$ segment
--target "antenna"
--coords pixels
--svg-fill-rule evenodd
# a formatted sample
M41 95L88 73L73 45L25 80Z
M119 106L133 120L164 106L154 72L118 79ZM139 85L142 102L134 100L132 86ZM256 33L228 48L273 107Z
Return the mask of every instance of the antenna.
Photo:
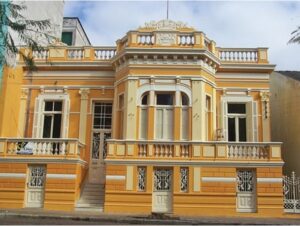
M169 0L167 0L167 21L169 18Z

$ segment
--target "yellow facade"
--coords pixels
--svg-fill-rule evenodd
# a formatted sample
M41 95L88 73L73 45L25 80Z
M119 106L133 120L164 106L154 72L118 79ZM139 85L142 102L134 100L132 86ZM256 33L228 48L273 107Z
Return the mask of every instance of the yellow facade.
M21 59L16 68L6 70L4 79L0 134L0 181L0 207L18 208L40 206L46 209L61 210L73 210L89 204L84 198L90 194L88 189L103 186L103 211L108 212L149 213L153 212L170 213L178 215L221 215L278 216L283 213L281 143L270 143L270 127L268 107L262 97L269 93L269 76L275 66L268 63L267 48L244 49L220 48L204 34L182 24L167 20L163 20L129 32L117 42L116 47L81 47L51 46L41 54L34 53L38 72L28 72ZM33 182L34 177L43 184ZM99 206L100 201L89 206Z

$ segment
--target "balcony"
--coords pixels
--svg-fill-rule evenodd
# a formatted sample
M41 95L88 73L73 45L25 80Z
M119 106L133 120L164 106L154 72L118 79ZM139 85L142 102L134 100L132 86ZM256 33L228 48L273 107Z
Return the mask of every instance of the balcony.
M228 161L282 161L281 154L281 143L277 142L262 142L258 143L250 142L221 142L217 141L213 142L198 142L188 141L184 142L172 141L134 141L112 140L108 140L108 152L107 159L152 159L159 160L188 160L193 161L197 160Z
M63 158L84 158L85 153L84 150L84 145L76 139L72 139L52 138L54 139L46 138L37 139L35 138L0 138L0 157L20 157L24 158L29 157L40 157Z

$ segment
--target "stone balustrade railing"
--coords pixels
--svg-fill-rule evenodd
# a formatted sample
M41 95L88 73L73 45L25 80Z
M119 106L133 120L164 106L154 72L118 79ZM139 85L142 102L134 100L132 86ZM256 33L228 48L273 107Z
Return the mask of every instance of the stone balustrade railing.
M82 155L81 151L83 150L83 145L76 139L49 138L43 138L39 139L33 138L0 138L0 157L3 156L51 156L55 157L76 156L80 156Z
M185 34L181 35L178 35L178 45L183 46L193 46L195 44L195 40L194 35L188 34L183 35Z
M68 58L69 59L71 59L80 60L84 58L84 49L80 48L71 48L73 49L69 49L67 50Z
M116 48L114 47L109 47L105 48L105 47L94 48L95 59L100 60L109 60L113 58L116 54Z
M219 59L220 57L221 61L232 62L239 62L254 63L258 63L259 58L258 53L258 49L236 48L219 48Z
M47 49L39 51L34 51L33 50L32 55L35 60L45 60L49 58L49 50Z
M183 158L192 160L207 159L238 161L250 160L253 161L258 161L281 160L281 143L275 142L268 143L264 142L259 143L249 142L225 142L221 141L209 142L177 141L134 141L112 140L108 140L108 153L107 158L144 158L167 159L178 159Z
M145 33L145 34L142 33L137 36L137 41L139 45L153 45L155 43L154 36L155 35L148 33L150 34Z
M37 62L49 60L50 61L85 61L110 61L116 54L116 47L106 46L108 47L89 47L81 46L83 47L64 46L52 47L52 46L48 48L41 51L33 51L32 54L34 58Z

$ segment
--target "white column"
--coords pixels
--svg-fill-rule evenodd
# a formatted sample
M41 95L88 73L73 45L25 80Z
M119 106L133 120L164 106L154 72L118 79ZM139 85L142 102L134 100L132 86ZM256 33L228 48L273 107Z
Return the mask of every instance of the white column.
M79 90L79 94L81 95L80 110L80 115L79 132L79 141L84 144L85 144L86 138L86 129L87 123L88 101L89 89L83 88Z

